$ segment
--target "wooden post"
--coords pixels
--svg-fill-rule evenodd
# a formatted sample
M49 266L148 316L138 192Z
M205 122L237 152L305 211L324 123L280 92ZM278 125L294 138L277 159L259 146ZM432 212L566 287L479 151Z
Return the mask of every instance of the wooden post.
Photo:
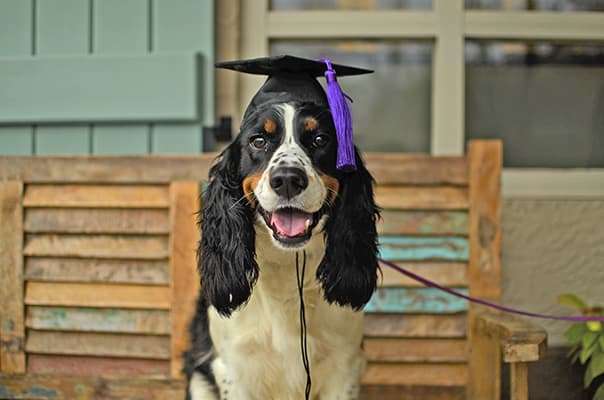
M470 219L469 240L470 244L468 278L471 296L496 301L500 300L501 269L501 188L502 144L497 140L475 140L470 142L468 146ZM476 324L474 318L476 307L472 305L469 310L469 372L468 399L500 399L500 374L501 352L498 344L485 332L481 332L481 327Z
M469 335L471 339L469 342L469 375L468 394L467 398L470 400L499 400L501 389L501 353L499 341L495 339L487 332L486 327L477 322L473 315L470 315L470 326Z
M14 181L0 182L0 371L8 373L24 373L26 368L24 348L24 313L23 290L23 258L22 254L23 242L23 214L22 203L23 183Z
M170 258L171 322L171 376L176 379L182 379L183 359L183 352L187 350L190 344L189 325L195 311L196 301L199 290L199 279L196 260L196 250L200 237L200 233L197 223L197 213L200 207L199 202L199 184L194 182L175 182L170 185Z
M510 384L511 388L510 393L510 400L528 400L528 364L523 362L510 363Z
M502 142L497 140L476 140L469 143L469 154L470 196L470 254L469 267L470 295L494 301L499 301L501 294L501 181L502 157Z

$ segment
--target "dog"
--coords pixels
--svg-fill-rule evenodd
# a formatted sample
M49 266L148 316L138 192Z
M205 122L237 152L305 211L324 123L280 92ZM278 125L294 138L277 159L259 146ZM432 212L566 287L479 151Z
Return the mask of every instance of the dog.
M192 345L185 358L187 381L187 399L200 400L304 399L307 380L301 349L301 328L299 284L297 280L301 266L305 271L302 284L311 385L310 399L331 400L357 399L365 363L362 347L363 325L363 308L375 290L378 270L376 221L380 214L373 197L373 179L355 147L356 172L344 172L336 169L337 141L332 115L327 105L309 101L286 100L262 103L245 115L238 135L218 157L209 174L209 182L202 196L200 223L202 234L198 253L201 289L191 329Z

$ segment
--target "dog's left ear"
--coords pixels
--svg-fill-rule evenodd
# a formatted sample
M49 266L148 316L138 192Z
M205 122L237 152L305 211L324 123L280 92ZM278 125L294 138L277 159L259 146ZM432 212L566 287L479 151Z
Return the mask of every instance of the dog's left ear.
M325 299L330 303L335 303L342 306L349 306L357 310L362 308L370 299L376 287L378 266L377 255L377 238L376 221L379 216L379 210L375 204L373 196L373 185L374 181L355 148L357 171L350 173L343 173L339 179L340 186L338 195L329 215L325 228L326 240L326 251L323 259L317 271L317 277L321 283Z

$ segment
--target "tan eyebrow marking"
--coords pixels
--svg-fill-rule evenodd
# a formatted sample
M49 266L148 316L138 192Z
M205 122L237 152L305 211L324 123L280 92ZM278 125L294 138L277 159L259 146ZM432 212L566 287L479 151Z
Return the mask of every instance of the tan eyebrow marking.
M264 129L266 133L271 134L275 133L277 127L276 122L270 119L266 119L264 123Z
M307 131L313 131L317 128L318 124L317 120L315 118L311 117L310 117L305 120L304 130Z

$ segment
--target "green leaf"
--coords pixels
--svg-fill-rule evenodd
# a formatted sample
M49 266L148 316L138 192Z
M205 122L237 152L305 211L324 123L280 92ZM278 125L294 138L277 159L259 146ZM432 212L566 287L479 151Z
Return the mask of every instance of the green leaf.
M583 323L575 323L570 326L564 334L564 336L569 343L573 345L581 343L583 335L587 330L588 332L587 326Z
M587 331L583 334L582 339L582 343L581 343L583 348L587 348L591 346L596 342L599 337L597 333L589 331Z
M598 341L599 339L599 344L602 351L604 352L604 335L600 335Z
M593 400L604 400L604 384L602 385L600 385L594 395Z
M595 350L599 348L598 344L595 340L587 347L583 347L581 350L579 359L580 359L581 364L585 364L585 363L594 352Z
M559 303L569 306L581 312L588 308L587 304L581 299L577 296L573 294L560 294L557 299Z
M578 345L580 344L576 344L576 345L571 346L570 350L567 352L566 357L569 358L573 356L576 353L580 346Z
M599 351L593 354L591 363L592 367L592 371L594 378L600 375L604 374L604 353Z
M584 388L588 388L592 381L593 381L594 377L591 366L592 366L593 362L593 359L587 366L584 377Z

